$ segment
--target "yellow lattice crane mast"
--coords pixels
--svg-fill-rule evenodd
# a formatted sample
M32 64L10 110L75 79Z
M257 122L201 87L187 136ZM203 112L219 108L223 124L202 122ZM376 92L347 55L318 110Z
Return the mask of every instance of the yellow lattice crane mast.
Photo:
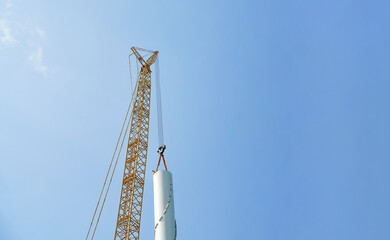
M131 123L127 148L124 171L120 199L116 228L114 240L118 240L139 239L144 186L146 164L147 158L149 128L150 110L151 84L151 65L157 60L158 51L153 52L151 56L145 61L137 50L144 50L133 47L131 49L137 60L141 66L136 85L136 93L131 114Z

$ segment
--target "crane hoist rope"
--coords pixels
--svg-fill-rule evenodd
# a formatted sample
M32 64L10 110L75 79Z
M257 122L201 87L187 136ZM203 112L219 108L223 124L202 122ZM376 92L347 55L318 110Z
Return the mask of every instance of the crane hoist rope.
M159 158L156 170L157 171L160 164L161 159L162 159L164 164L165 170L167 170L166 161L165 162L164 152L166 148L166 146L164 143L163 129L162 112L161 93L159 65L159 58L158 55L156 60L155 67L155 72L156 72L155 76L156 88L155 86L156 92L157 111L158 131L158 140L159 146L157 150L159 154Z
M158 132L158 140L159 146L163 146L164 144L163 128L162 111L161 91L160 80L159 58L157 55L157 58L155 64L155 80L156 88L155 86L156 92L157 112Z

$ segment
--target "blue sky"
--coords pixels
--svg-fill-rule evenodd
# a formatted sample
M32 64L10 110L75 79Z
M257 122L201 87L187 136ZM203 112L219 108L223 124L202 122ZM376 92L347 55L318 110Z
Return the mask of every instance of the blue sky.
M172 1L38 1L0 0L0 7L0 239L14 240L33 239L83 239L86 233L131 94L127 57L132 45L160 51L160 69L167 164L174 176L175 204L179 239L355 239L390 239L390 173L390 107L390 21L388 1ZM155 96L152 96L150 138L141 232L141 239L153 239L152 171L157 162L157 137ZM119 198L123 161L122 156L95 239L113 239Z

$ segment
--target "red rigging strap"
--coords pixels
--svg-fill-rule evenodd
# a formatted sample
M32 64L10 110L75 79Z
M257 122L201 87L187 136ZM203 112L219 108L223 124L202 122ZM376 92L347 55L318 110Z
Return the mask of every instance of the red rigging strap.
M156 171L157 173L160 163L162 157L164 165L166 172L167 170L167 168L164 156L163 154L160 154L158 162L156 169L155 173Z
M167 170L166 161L165 162L164 152L166 148L166 147L167 146L163 145L159 147L157 151L160 154L158 162L156 169L156 173L157 172L161 161L161 157L163 159L163 163L164 163L165 170Z

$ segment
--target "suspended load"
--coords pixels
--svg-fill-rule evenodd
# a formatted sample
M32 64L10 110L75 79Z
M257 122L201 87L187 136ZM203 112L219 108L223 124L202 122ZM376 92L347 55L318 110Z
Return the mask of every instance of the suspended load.
M154 232L155 240L175 240L177 233L176 223L174 209L173 185L172 178L172 173L163 169L153 173L154 197L154 204L155 224L155 228Z

